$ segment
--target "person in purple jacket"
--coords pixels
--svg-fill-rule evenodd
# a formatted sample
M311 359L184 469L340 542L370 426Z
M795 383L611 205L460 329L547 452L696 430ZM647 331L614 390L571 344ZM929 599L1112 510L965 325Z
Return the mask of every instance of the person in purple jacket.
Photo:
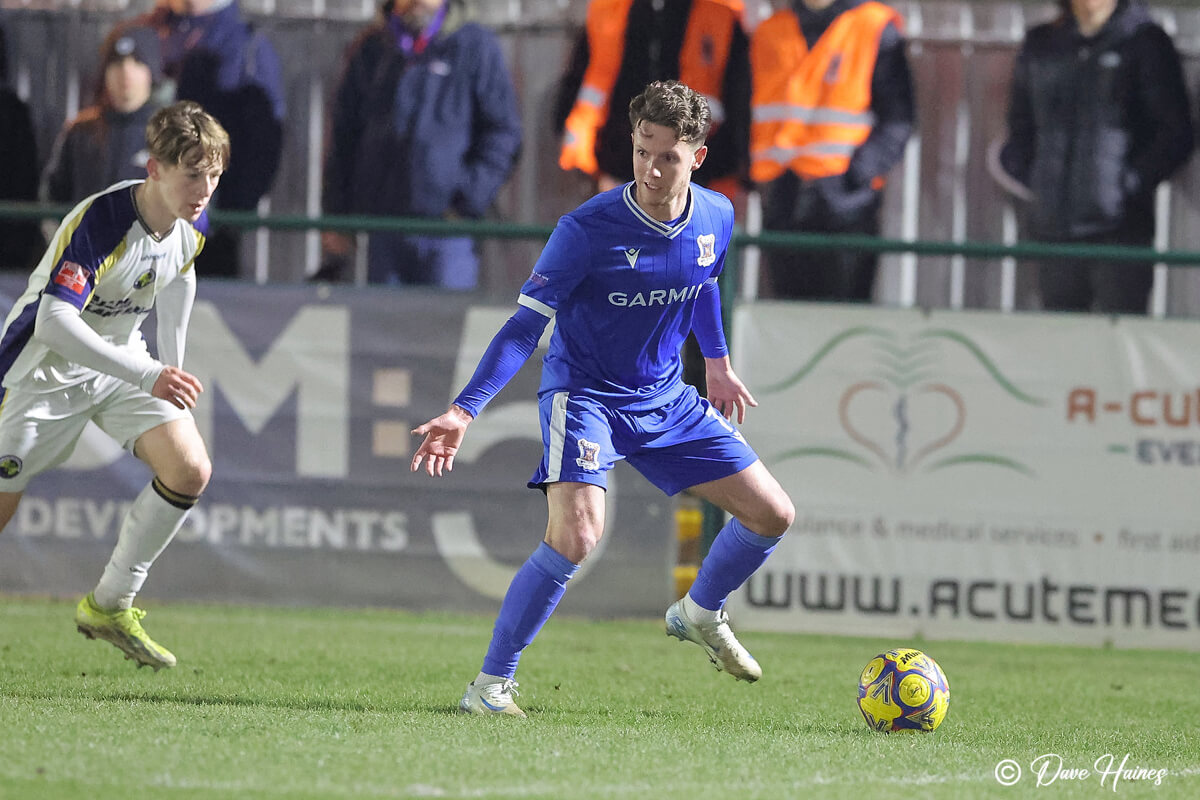
M515 166L523 137L516 94L497 37L483 26L465 21L459 0L388 0L380 17L348 47L344 72L332 107L332 136L324 170L323 211L328 214L364 214L443 219L483 217ZM369 237L368 279L376 283L430 285L459 290L475 289L478 278L478 262L471 239L374 233ZM345 235L328 233L322 239L327 259L346 259L352 243Z

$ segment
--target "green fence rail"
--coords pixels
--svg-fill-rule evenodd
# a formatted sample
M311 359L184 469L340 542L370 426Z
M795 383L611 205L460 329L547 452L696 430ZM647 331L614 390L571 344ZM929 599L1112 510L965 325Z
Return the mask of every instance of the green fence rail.
M853 249L875 252L902 252L931 256L960 256L983 259L1014 258L1018 259L1091 258L1126 261L1149 261L1175 266L1200 266L1200 251L1160 250L1123 246L1024 242L1012 245L994 243L888 239L868 236L769 232L753 235L740 231L735 233L732 244L737 249L753 245L763 249ZM214 223L249 229L262 228L287 231L312 230L351 232L386 232L502 239L547 239L554 226L487 220L475 221L461 220L455 221L358 215L336 215L315 217L283 214L259 217L255 212L214 211L210 216ZM33 220L58 220L73 206L8 201L0 201L0 219Z

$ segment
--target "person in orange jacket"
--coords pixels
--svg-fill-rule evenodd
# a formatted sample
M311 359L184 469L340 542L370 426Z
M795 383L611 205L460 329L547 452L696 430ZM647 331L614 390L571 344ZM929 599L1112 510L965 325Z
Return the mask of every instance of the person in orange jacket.
M750 53L752 79L751 178L762 188L764 229L816 233L879 235L882 192L885 176L901 159L914 126L914 94L898 12L875 0L793 0L791 7L777 11L753 32ZM869 301L878 264L875 253L850 250L796 250L770 250L766 261L775 296L788 298Z
M747 179L750 81L748 58L749 41L742 24L743 6L741 0L590 0L586 25L577 40L567 70L561 81L555 111L557 127L564 133L559 163L564 170L577 169L591 176L601 192L633 179L628 153L631 132L627 112L630 102L649 82L678 79L707 97L713 117L713 132L709 139L712 154L694 176L697 182L733 198Z

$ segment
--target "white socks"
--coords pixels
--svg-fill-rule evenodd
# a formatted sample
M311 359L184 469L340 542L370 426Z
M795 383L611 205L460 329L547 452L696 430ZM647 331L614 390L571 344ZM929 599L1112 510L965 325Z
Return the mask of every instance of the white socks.
M130 608L134 597L143 585L150 566L171 540L182 525L187 514L199 498L173 492L156 478L137 497L122 523L115 549L93 594L96 606L105 610Z
M506 679L502 677L485 673L481 671L473 682L476 687L480 687L486 685L494 683L500 683Z
M706 609L697 604L692 598L688 592L682 599L682 603L683 609L688 618L695 623L700 624L715 623L718 618L719 612L715 610Z

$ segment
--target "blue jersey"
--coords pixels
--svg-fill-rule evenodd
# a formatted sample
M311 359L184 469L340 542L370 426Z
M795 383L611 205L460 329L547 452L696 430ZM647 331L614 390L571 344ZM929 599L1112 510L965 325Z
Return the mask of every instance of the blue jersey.
M637 205L632 183L596 196L560 220L523 288L518 303L556 322L544 363L540 394L563 391L587 394L615 409L646 410L672 402L683 389L680 349L690 330L698 294L706 283L714 283L722 270L733 229L734 211L726 196L692 185L683 215L672 223L657 222Z

